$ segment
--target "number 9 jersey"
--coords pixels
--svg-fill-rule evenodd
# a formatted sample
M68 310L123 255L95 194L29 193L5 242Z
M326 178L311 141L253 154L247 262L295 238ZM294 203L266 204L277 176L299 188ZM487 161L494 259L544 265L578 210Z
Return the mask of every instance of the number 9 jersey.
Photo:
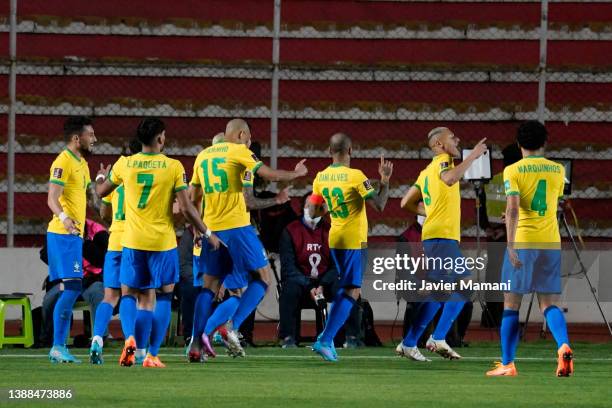
M121 158L114 164L109 177L110 182L116 185L123 184L125 199L125 226L121 244L126 248L149 251L167 251L177 247L176 236L174 230L172 208L175 193L182 190L187 189L187 179L183 165L177 160L169 158L161 153L141 153Z
M258 159L256 155L243 144L224 142L215 144L203 150L197 157L194 164L193 175L190 183L194 186L202 188L203 192L204 212L203 219L206 225L213 231L219 231L244 227L250 224L250 214L247 210L243 192L243 175L247 172L246 177L254 176L263 163ZM253 181L244 179L246 183Z
M560 164L540 156L529 156L505 168L503 174L505 192L506 196L518 195L520 199L519 210L519 219L515 239L515 243L560 243L560 238L557 217L558 200L563 194L565 178L565 168Z
M313 195L325 198L331 218L332 225L329 234L329 248L334 249L362 249L364 244L367 243L368 224L365 204L365 200L373 196L375 192L368 179L362 171L337 164L333 164L317 174L313 184Z

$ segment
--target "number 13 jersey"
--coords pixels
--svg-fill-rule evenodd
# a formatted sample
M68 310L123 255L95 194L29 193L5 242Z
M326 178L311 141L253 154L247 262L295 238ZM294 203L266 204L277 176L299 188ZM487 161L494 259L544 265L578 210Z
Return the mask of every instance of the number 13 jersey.
M313 184L313 194L324 198L331 217L331 228L329 234L329 248L334 249L362 249L363 245L367 242L368 226L365 203L367 199L373 196L375 192L368 179L362 171L337 164L333 164L324 170L318 173Z
M172 209L175 193L182 190L187 189L187 179L183 165L177 160L169 158L161 153L139 153L128 157L122 157L115 163L109 176L110 182L116 185L123 185L125 200L125 226L121 242L123 247L137 250L158 251L167 251L177 247L174 229Z
M191 184L203 189L204 211L203 220L212 231L219 231L243 227L250 224L250 214L247 210L243 192L243 184L250 182L246 178L254 176L263 163L258 159L256 155L243 144L225 142L216 144L205 149L199 154L195 160Z
M565 176L564 166L540 156L529 156L505 168L503 174L505 192L507 196L518 195L520 200L519 209L519 219L515 239L515 243L560 243L560 238L557 217L558 198L563 195Z

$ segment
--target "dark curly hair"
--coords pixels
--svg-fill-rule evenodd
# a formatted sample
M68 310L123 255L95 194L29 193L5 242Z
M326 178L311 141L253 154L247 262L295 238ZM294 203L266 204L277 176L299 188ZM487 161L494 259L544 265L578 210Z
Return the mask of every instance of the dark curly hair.
M136 137L143 145L148 146L152 145L156 136L162 133L165 129L165 125L163 121L158 118L150 117L142 120L138 126L137 131Z
M545 126L541 123L534 120L524 122L520 125L517 131L517 137L516 139L520 147L529 150L537 150L544 146L547 140L548 134Z

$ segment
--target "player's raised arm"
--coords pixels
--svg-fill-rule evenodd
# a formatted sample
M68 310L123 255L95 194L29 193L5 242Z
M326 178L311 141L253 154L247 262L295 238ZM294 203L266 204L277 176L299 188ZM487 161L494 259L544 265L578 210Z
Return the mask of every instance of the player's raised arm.
M113 183L110 178L111 169L111 165L107 165L106 169L102 163L96 177L96 182L95 191L98 197L104 197L111 193L118 185Z
M378 170L381 177L380 182L380 188L377 194L371 196L368 200L371 206L377 210L377 211L382 212L384 209L388 200L389 194L389 183L393 170L393 163L385 160L383 155L381 155L379 166Z
M425 208L422 202L422 196L420 188L417 185L411 186L400 202L400 207L406 210L419 215L426 216Z
M275 182L282 181L291 181L297 178L302 177L307 175L308 171L307 167L304 164L307 159L303 159L296 165L293 171L282 170L278 169L273 169L265 165L262 165L254 172L261 177L266 180Z
M487 138L483 138L483 139L479 141L470 154L458 165L448 170L443 172L440 176L442 180L446 185L451 186L459 181L474 161L480 157L487 149L485 142Z
M286 203L290 200L289 194L290 186L288 186L279 191L276 196L269 198L257 198L254 194L253 186L243 186L243 192L247 208L249 211L263 209Z
M204 236L215 250L219 248L220 242L216 235L212 233L204 223L199 212L193 204L187 190L180 190L175 193L181 212L187 221Z

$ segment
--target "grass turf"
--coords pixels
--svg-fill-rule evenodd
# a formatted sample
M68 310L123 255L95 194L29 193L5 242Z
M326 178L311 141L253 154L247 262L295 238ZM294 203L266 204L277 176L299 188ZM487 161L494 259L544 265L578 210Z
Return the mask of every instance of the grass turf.
M106 364L94 367L87 364L86 349L73 350L85 362L80 365L51 365L46 357L47 350L0 349L0 405L58 406L58 401L38 401L16 402L7 400L7 389L73 389L73 400L61 402L62 406L179 406L292 407L296 406L363 407L501 407L505 406L568 407L610 407L612 403L612 344L574 344L576 375L570 378L556 378L554 374L556 366L555 347L551 342L520 344L516 365L520 376L513 378L485 378L484 373L500 353L496 343L481 343L457 350L466 358L460 361L447 361L432 355L432 363L416 363L394 356L392 347L339 351L341 362L326 363L306 348L289 350L267 347L247 350L248 356L244 359L233 359L223 356L204 364L187 364L182 356L183 349L162 349L161 358L169 366L165 369L121 368L117 363L119 348L106 349Z

